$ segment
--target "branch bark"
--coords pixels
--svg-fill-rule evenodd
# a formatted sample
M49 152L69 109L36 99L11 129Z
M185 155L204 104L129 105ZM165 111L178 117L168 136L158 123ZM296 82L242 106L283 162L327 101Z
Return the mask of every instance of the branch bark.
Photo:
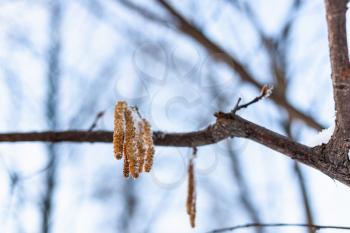
M326 12L326 16L328 28L328 34L330 54L330 59L332 71L333 90L336 110L337 127L340 129L343 134L349 135L350 131L350 73L347 41L346 28L346 13L348 0L325 0Z
M308 155L313 153L311 148L293 141L286 137L244 119L237 115L233 115L230 113L224 113L220 112L216 113L217 119L216 123L209 126L203 130L185 133L172 133L154 132L153 137L155 145L162 146L187 147L195 147L213 144L228 138L237 137L241 137L250 139L282 153L301 162L307 162ZM12 133L8 133L0 134L0 142L20 142L31 141L54 142L103 142L112 143L113 132L109 131L64 131L58 132L48 131L46 132Z
M195 147L213 144L225 139L235 137L240 137L249 139L266 146L288 156L293 159L311 166L313 166L311 158L316 156L313 149L293 141L286 137L244 119L237 115L219 112L215 114L217 118L215 123L202 130L193 132L183 133L172 133L154 132L153 137L155 145L162 146L187 147ZM112 142L113 133L109 131L63 131L59 132L40 132L18 133L10 133L0 134L0 142L18 142L31 141L54 142Z
M297 161L317 169L330 177L350 186L350 175L349 162L343 160L347 157L342 152L340 160L338 155L334 160L334 155L340 151L335 149L329 144L325 144L312 148L306 146L292 140L284 136L246 120L237 115L219 112L215 114L217 118L216 122L204 129L197 131L185 133L174 133L154 132L153 137L155 145L162 146L185 147L195 147L213 144L228 138L237 137L246 138L256 142L281 153ZM112 143L113 132L109 131L62 131L60 132L40 132L18 133L6 133L0 134L0 142L20 142L31 141L54 142L99 142Z

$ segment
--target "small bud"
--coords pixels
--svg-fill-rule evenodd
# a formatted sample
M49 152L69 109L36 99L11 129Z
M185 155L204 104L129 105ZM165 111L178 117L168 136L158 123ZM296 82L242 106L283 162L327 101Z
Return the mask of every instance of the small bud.
M261 90L261 96L264 96L265 98L269 97L272 93L273 88L272 84L271 86L267 85L264 85Z

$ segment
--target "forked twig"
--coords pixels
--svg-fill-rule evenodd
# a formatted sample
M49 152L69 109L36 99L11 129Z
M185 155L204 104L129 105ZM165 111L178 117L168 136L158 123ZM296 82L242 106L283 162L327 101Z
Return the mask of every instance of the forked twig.
M260 95L256 97L252 100L244 104L241 104L240 106L241 99L242 101L241 97L239 97L235 106L231 112L233 115L236 114L237 111L241 109L246 108L251 105L261 100L270 96L272 92L273 88L273 86L264 85L261 90Z

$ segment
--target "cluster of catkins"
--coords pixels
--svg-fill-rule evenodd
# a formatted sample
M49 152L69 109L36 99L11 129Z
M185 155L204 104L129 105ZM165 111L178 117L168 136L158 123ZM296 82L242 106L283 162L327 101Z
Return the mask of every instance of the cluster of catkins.
M136 108L132 107L129 107L125 101L118 101L115 106L114 121L114 132L113 136L114 154L117 160L124 158L124 164L123 173L125 177L129 177L130 175L134 178L137 179L142 171L150 172L153 163L154 151L154 146L152 138L152 133L150 125L147 120L141 117ZM188 173L188 189L186 207L190 220L191 227L195 227L196 207L196 192L194 170L194 159L196 155L196 148L193 154L193 158L189 160Z
M132 107L129 107L125 101L118 101L115 106L114 121L114 132L113 136L114 154L117 160L124 158L124 164L123 173L125 177L129 177L129 175L136 179L142 171L150 172L153 163L154 151L154 147L152 137L152 133L150 125L147 120L140 116L136 108Z

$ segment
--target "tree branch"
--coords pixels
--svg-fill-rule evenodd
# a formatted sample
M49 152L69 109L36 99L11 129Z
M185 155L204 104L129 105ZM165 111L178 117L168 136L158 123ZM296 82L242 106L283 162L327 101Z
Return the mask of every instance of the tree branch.
M328 155L334 153L327 148L323 145L311 148L294 141L284 136L246 120L235 114L218 112L214 115L218 118L215 123L202 130L185 133L174 133L154 132L153 135L154 144L158 146L189 147L195 147L213 144L228 138L237 137L246 138L256 142L281 153L297 161L317 169L330 177L350 186L350 171L346 162L341 164L330 162ZM109 131L71 131L51 132L47 132L11 133L6 133L0 134L0 142L20 142L31 141L54 142L99 142L112 143L113 132Z
M318 225L302 224L282 223L270 223L272 224L264 223L250 223L252 224L239 225L231 227L224 228L218 229L208 232L209 233L216 233L230 231L234 231L240 229L255 227L309 227L317 229L315 230L324 229L345 230L350 230L350 227L343 226L327 225Z
M213 144L228 138L237 137L247 138L271 148L303 163L311 165L308 160L309 156L313 154L313 149L293 141L286 137L265 128L257 125L238 116L230 113L224 113L220 112L215 114L218 120L215 123L202 130L185 133L172 133L154 132L153 137L155 145L162 146L187 147L195 147ZM0 134L0 142L20 142L31 141L54 142L112 142L113 133L109 131L71 131L49 132L9 133Z
M126 7L143 16L143 17L161 24L165 25L165 26L170 24L170 22L158 16L152 12L145 9L139 6L128 0L119 0L119 4L120 3Z
M328 28L328 34L330 53L330 57L332 72L333 89L336 111L337 127L345 134L349 135L350 131L350 75L348 51L346 28L346 13L348 0L325 0L326 12L326 16Z

